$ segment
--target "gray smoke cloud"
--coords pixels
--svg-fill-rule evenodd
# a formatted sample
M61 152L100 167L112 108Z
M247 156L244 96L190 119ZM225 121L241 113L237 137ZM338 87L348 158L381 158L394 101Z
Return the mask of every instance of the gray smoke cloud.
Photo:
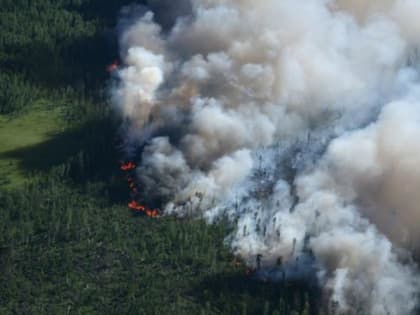
M280 255L288 265L297 258L306 256L309 249L316 262L317 277L331 301L338 302L338 314L406 315L414 313L418 303L420 275L410 256L419 249L420 195L416 192L420 184L420 147L417 143L420 136L420 74L418 50L420 46L420 2L416 0L265 0L195 0L182 3L183 10L166 12L161 16L170 16L172 28L163 30L152 12L143 9L122 18L120 41L122 65L115 75L119 81L112 90L113 105L125 120L126 150L128 154L142 147L137 170L144 196L151 203L159 203L167 214L206 218L210 223L227 216L236 226L236 231L226 238L234 253L253 265L257 254L262 254L262 266L273 266Z

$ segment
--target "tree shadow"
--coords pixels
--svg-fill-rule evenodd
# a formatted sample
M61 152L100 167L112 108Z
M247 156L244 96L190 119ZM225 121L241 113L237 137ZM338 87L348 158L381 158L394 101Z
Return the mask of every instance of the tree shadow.
M59 44L53 45L38 41L34 41L27 43L10 45L5 48L5 57L0 64L0 67L6 72L17 72L25 74L25 79L34 85L49 88L57 88L71 86L88 94L88 90L93 91L101 88L109 75L104 67L114 59L117 51L116 43L112 41L112 37L104 33L91 36L83 36L76 39L66 39Z
M116 128L117 124L111 117L87 122L79 128L52 135L46 141L36 144L1 153L0 158L9 158L17 160L19 169L30 174L43 174L49 176L58 176L67 180L68 184L75 185L81 188L87 188L91 194L98 193L112 204L126 202L128 193L126 182L119 169L119 157L116 148Z
M105 23L106 27L114 27L118 18L118 14L124 6L128 6L132 5L137 6L143 6L154 13L156 22L162 27L164 31L168 31L172 28L176 21L177 17L190 14L192 10L192 6L189 0L179 0L175 1L171 0L162 0L158 1L150 0L139 0L135 1L129 0L109 0L105 2L102 0L90 0L81 5L81 9L79 10L84 17L88 19L92 19L99 16Z
M11 158L19 160L19 167L26 171L46 171L53 167L66 161L68 157L74 155L79 151L80 147L77 139L81 136L82 132L78 131L70 131L55 135L50 135L49 139L41 143L20 148L0 154L0 158Z
M118 13L123 6L129 5L135 3L139 5L145 5L151 0L139 0L135 1L131 0L109 0L105 1L101 0L90 0L90 1L83 2L78 10L86 19L94 19L100 17L101 19L107 27L114 27L117 19L118 19ZM76 9L76 7L70 5L68 9Z
M300 314L304 311L306 307L310 315L319 315L320 292L301 283L286 283L284 284L260 281L244 274L236 273L234 274L219 274L215 276L208 277L189 293L204 305L210 305L223 313L242 314L246 308L246 314L252 315L271 314L277 314L281 315L290 314L294 311Z
M31 172L46 172L57 166L61 165L67 168L70 176L75 179L100 179L109 175L109 170L115 168L116 153L114 149L113 138L115 133L113 123L106 119L90 121L77 128L69 130L56 134L51 134L46 141L36 144L1 153L0 157L5 158L10 158L18 160L19 167L24 171Z

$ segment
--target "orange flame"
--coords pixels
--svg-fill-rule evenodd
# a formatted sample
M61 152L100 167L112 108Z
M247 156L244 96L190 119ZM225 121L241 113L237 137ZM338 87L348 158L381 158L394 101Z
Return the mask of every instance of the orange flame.
M120 169L123 171L127 171L134 170L136 168L136 164L130 161L129 162L123 163L121 165Z
M119 64L119 60L113 60L115 61L106 67L106 71L110 73L118 69Z
M142 212L146 211L146 208L143 206L139 204L135 201L134 200L129 203L128 202L128 207L132 210Z
M132 201L128 203L128 207L133 211L136 212L143 213L150 217L155 218L159 216L159 210L157 209L149 209L133 200L134 201Z
M142 213L150 217L155 218L159 216L160 212L158 209L152 209L140 204L137 201L133 200L128 203L128 208L133 211L137 213ZM127 174L127 178L128 186L130 190L133 194L137 195L139 191L135 182L134 178ZM136 168L136 164L131 161L127 161L129 162L122 163L120 167L121 171L128 172L133 170Z
M150 217L154 218L158 217L159 213L157 209L147 209L146 211L146 215Z

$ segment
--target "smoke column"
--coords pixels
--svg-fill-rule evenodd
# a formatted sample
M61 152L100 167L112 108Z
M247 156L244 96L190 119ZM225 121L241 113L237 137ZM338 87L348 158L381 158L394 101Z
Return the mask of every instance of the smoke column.
M179 2L180 6L162 5L167 10L159 16L159 4L155 15L143 8L124 8L119 26L122 66L115 74L116 82L112 89L112 103L124 120L123 131L127 140L124 147L127 156L139 151L138 180L148 203L159 206L169 215L203 217L211 223L227 216L236 226L236 231L226 238L234 253L253 265L257 254L262 254L262 266L272 266L279 256L290 263L310 248L320 268L316 276L330 299L338 304L338 314L405 315L416 312L420 285L419 273L411 257L419 249L420 195L420 77L419 58L420 30L420 2L416 0L192 0Z

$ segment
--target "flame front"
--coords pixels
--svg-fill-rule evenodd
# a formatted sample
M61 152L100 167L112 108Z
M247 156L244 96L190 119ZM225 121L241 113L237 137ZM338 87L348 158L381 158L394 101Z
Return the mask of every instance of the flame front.
M139 190L137 186L133 176L131 176L129 172L133 172L136 168L136 164L131 161L127 161L129 162L122 163L120 167L120 171L127 172L126 180L127 179L129 189L133 196L137 196L139 194ZM153 209L146 206L138 203L137 201L133 199L128 204L128 208L134 212L144 214L150 217L154 218L158 217L160 213L159 209Z
M118 69L120 63L118 59L117 60L113 60L115 61L106 67L106 71L110 73Z
M136 164L130 161L126 163L122 163L120 169L123 171L130 171L135 169L136 168Z

